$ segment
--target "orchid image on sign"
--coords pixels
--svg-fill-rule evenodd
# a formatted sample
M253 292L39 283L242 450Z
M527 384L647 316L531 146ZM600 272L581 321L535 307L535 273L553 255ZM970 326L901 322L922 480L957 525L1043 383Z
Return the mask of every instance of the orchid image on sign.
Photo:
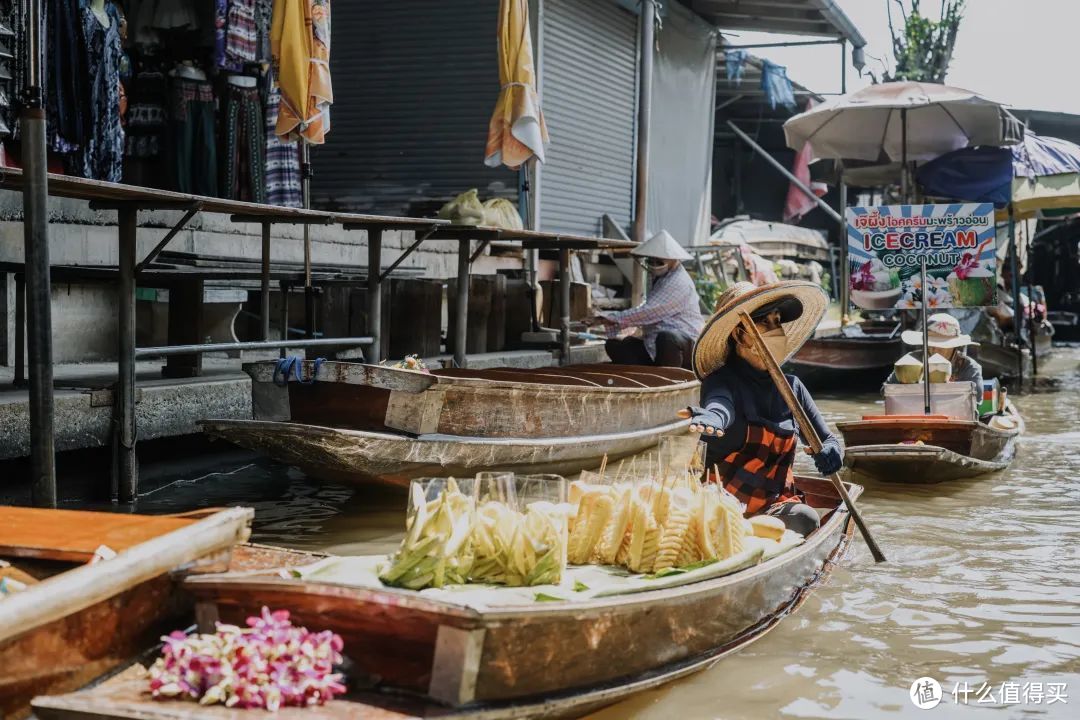
M926 297L928 307L935 309L988 306L996 303L996 235L993 204L987 203L940 205L913 205L848 208L846 212L851 300L857 307L867 310L916 309L922 307L921 261L926 259L928 291Z

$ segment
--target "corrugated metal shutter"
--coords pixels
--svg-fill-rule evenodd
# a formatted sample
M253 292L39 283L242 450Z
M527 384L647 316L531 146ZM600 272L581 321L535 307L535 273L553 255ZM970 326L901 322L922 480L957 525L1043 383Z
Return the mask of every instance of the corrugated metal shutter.
M428 215L447 199L469 188L478 187L482 198L501 196L517 199L517 174L505 168L491 169L483 164L487 128L499 88L497 57L497 2L432 2L428 0L351 0L333 4L331 67L336 100L331 112L332 127L325 146L313 150L313 200L320 207L403 215Z
M543 108L551 139L541 177L540 208L541 226L544 230L594 235L600 233L602 214L610 214L624 229L629 227L633 214L637 57L637 17L607 0L543 0Z

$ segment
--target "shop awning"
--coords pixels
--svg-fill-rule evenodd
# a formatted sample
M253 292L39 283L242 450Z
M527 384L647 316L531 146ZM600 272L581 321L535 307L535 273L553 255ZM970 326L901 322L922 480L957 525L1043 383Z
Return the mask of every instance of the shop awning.
M866 46L866 41L854 24L833 0L690 0L686 4L699 15L722 30L742 30L842 38L847 39L856 48Z

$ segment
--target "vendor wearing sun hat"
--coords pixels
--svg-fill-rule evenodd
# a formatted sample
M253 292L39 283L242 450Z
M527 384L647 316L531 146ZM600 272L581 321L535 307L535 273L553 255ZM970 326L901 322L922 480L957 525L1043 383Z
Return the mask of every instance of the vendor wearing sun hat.
M937 313L927 317L927 330L928 344L931 354L939 354L951 362L951 381L956 382L970 381L975 387L977 394L981 397L983 382L981 366L966 354L966 347L979 344L971 339L970 335L963 334L958 319L947 313ZM902 333L902 339L905 344L918 347L909 354L919 361L923 360L922 346L923 342L921 330L910 330ZM899 383L895 370L886 379L886 384Z
M688 408L692 432L700 432L707 445L708 481L720 483L746 505L747 515L767 514L779 517L788 528L805 535L819 526L817 511L802 502L802 497L795 488L793 472L798 432L788 407L740 324L740 311L746 311L755 322L775 360L780 364L792 357L813 334L827 307L828 298L818 284L793 280L758 287L746 282L736 283L719 298L716 311L700 335L694 349L693 368L701 382L701 407ZM843 462L838 439L832 434L811 397L797 377L787 375L791 387L822 442L822 450L813 457L819 471L827 475L839 471Z
M613 363L620 364L668 366L689 368L693 343L703 323L698 292L693 280L681 264L692 257L667 231L662 230L630 253L642 259L652 279L645 303L628 310L598 315L597 319L604 323L610 339L606 343L607 354ZM616 338L622 331L636 326L642 330L642 337Z

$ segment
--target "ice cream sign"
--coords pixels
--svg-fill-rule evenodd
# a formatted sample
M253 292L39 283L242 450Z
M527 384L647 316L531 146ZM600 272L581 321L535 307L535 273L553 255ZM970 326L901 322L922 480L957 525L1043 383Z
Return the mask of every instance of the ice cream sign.
M929 308L971 307L995 305L996 241L993 205L988 203L967 204L909 205L847 208L846 215L848 245L850 296L856 307L873 310L921 308L924 294ZM927 265L927 287L923 289L920 268L923 257Z

